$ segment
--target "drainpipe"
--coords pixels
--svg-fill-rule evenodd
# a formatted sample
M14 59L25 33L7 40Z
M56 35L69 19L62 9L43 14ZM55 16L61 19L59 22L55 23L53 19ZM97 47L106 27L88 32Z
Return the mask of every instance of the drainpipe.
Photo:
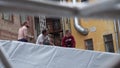
M80 25L79 24L79 20L76 16L74 19L74 26L77 31L83 35L86 35L84 36L88 35L88 29L83 27ZM76 4L76 0L73 0L73 4Z
M119 40L120 42L119 38L120 40L119 35L119 31L120 33L119 29L118 25L119 27L119 21L118 20L114 20L114 28L116 36L116 43L117 53L120 53L119 46L120 43Z
M117 24L118 22L118 27L117 25L118 29L118 43L119 47L118 45L119 49L119 54L120 52L120 20L118 20Z
M75 17L74 20L74 25L75 29L83 35L86 35L84 36L88 35L88 31L89 32L87 28L85 28L80 25L79 24L79 19Z
M118 27L118 42L119 42L119 46L120 46L120 20L117 20L118 25L117 26ZM119 48L120 48L120 47Z

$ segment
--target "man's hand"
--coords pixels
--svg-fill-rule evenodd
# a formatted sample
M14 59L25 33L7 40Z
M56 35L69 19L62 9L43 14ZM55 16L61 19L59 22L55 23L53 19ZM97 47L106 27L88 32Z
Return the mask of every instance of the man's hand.
M28 35L29 38L33 39L34 37L35 36Z

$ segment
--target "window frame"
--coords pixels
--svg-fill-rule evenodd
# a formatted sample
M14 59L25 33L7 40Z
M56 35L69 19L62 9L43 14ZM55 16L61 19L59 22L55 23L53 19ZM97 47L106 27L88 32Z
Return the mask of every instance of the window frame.
M94 48L93 39L92 38L84 40L85 46L86 49L89 50L94 50ZM89 40L92 41L92 45L88 45L86 44ZM89 49L89 46L92 46L92 49Z
M25 22L27 19L28 21L28 16L27 15L22 15L23 14L19 15L20 19L20 25L24 24L22 23ZM22 22L22 17L24 16L25 18L24 22L23 20Z
M113 35L111 34L105 34L107 35L103 35L104 42L105 50L106 52L110 52L115 52L113 39ZM109 45L107 44L112 44L112 46L107 46ZM111 48L109 47L113 47L112 48L112 51L111 51ZM107 37L110 37L111 35L111 39ZM108 48L109 48L110 48L109 50ZM105 40L105 38L106 38L106 39ZM107 39L108 39L108 40L107 41Z
M13 14L9 13L2 13L2 19L11 23L14 23L14 18ZM7 16L9 16L8 20L6 17L5 19L5 15L5 14L9 14L10 15L6 15Z

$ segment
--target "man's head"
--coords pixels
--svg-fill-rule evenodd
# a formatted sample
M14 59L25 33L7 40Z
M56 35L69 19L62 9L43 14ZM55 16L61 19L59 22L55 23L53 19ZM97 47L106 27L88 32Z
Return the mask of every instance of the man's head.
M30 26L30 25L29 21L25 21L23 24L24 27L25 25L28 29Z
M71 34L70 30L66 30L65 33L67 37L71 36Z
M44 36L48 35L48 33L46 29L44 29L43 31L42 29L42 33Z

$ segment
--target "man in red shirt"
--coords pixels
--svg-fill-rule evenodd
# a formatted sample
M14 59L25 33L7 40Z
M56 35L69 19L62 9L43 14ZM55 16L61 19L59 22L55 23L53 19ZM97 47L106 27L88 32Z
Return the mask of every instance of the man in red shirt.
M68 30L66 30L65 33L65 35L62 40L62 46L65 47L75 48L75 43L76 45L74 37L72 36L70 31Z

